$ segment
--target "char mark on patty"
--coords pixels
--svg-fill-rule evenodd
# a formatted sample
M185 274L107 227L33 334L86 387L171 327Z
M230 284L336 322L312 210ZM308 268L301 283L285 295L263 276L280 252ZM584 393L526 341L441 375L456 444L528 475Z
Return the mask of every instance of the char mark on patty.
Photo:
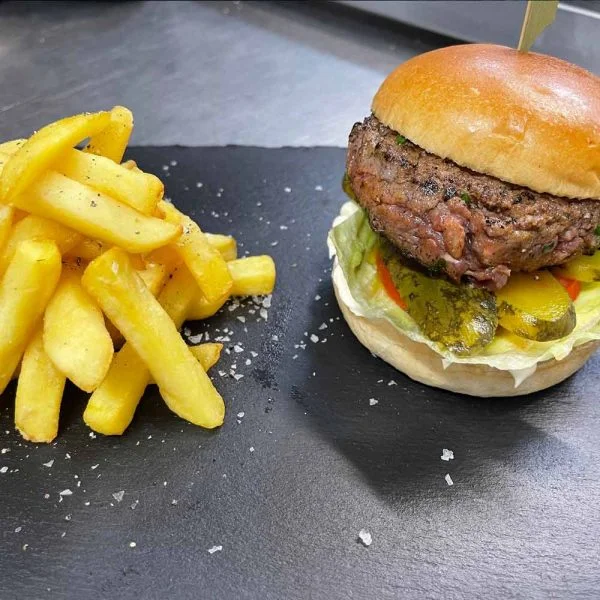
M360 205L367 211L373 229L382 234L401 251L428 267L437 267L445 261L445 271L452 280L467 279L495 291L505 285L511 271L534 271L544 267L561 264L578 255L595 251L600 243L595 231L600 221L600 201L571 199L535 192L468 169L429 153L382 124L376 117L371 116L355 124L350 135L347 159L347 172L350 184Z

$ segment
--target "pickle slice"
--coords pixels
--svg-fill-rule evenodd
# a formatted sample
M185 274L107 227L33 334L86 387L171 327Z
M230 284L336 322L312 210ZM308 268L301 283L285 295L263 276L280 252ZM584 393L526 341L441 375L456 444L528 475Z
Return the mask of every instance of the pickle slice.
M380 251L396 288L405 302L407 312L416 322L424 334L434 341L439 343L457 355L469 355L481 350L493 340L497 326L498 320L495 297L491 292L465 284L457 284L442 278L435 277L411 266L384 243Z
M574 279L583 282L587 282L600 281L600 251L592 255L583 255L573 259L562 265L556 268L556 273L565 278Z
M506 329L523 338L538 341L547 341L559 339L569 334L574 328L576 324L576 317L575 308L566 290L552 275L549 271L538 271L534 273L516 273L511 276L506 286L496 293L498 306L499 324Z

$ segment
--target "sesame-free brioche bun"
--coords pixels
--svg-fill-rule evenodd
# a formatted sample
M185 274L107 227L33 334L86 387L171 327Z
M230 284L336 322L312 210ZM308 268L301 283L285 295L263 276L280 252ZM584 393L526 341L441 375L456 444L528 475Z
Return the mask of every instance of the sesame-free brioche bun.
M372 320L354 313L344 301L334 277L333 282L336 297L343 315L351 330L361 343L375 355L412 379L430 386L458 393L481 397L505 397L525 395L551 387L566 379L580 369L600 345L600 341L592 341L575 347L567 357L559 361L551 360L539 363L535 372L516 387L514 378L510 372L479 364L453 363L444 370L441 356L432 350L425 344L413 341L384 319Z
M600 199L600 78L581 68L556 58L535 53L522 53L507 47L483 44L448 46L415 57L402 64L386 78L374 98L371 110L379 120L427 151L443 158L447 158L462 166L535 191L573 198Z

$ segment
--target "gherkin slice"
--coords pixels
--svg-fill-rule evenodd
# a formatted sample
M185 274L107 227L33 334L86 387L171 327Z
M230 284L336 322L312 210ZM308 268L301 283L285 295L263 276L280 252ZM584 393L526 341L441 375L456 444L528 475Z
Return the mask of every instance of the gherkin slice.
M495 297L491 292L465 284L457 284L445 279L433 276L412 265L400 256L397 251L385 242L381 243L380 252L396 287L406 304L406 309L425 335L457 355L470 355L482 350L493 340L498 322L498 317Z

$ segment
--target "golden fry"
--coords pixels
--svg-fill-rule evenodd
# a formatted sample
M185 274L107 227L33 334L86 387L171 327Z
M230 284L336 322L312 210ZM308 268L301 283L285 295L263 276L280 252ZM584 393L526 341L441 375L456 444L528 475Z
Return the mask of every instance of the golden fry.
M206 319L215 315L227 301L229 297L212 302L208 302L197 286L194 287L196 292L188 310L187 318L191 320L199 320Z
M100 112L91 114L80 114L57 121L44 127L33 134L10 158L4 165L0 179L0 201L7 204L15 197L21 194L46 172L65 150L71 148L84 139L98 133L110 123L110 112Z
M215 365L219 360L223 345L219 343L206 343L192 346L187 346L192 354L200 364L205 371L207 371ZM155 383L151 378L149 382L151 384Z
M81 273L76 269L65 268L55 292L48 304L44 316L44 326L43 337L45 350L52 361L61 372L82 390L91 392L101 383L109 368L113 355L113 342L106 328L103 315L96 303L83 288L80 281Z
M275 284L276 272L274 261L269 255L262 255L260 256L252 256L231 261L227 263L231 275L233 279L233 286L231 292L232 296L264 295L272 293Z
M14 210L12 207L4 205L0 205L0 253L10 237L11 229L13 225L14 221Z
M22 146L23 146L27 139L23 138L21 139L17 139L5 142L0 144L0 153L6 155L11 156L16 153L17 150Z
M44 350L42 330L41 325L34 334L24 352L16 391L15 410L15 426L26 440L37 442L52 442L58 433L59 414L65 382L65 377L54 365Z
M120 163L128 144L133 127L133 116L130 110L121 106L115 106L110 112L110 121L107 127L100 132L92 135L89 143L85 150L85 152L105 157L110 159L116 163Z
M207 371L218 362L223 346L221 343L206 343L188 347L190 351L199 362L204 370Z
M55 290L61 271L61 258L56 243L45 240L28 240L20 243L0 283L0 394L4 391L22 356L32 334L40 319L48 301Z
M82 241L82 235L54 221L45 218L32 215L28 215L14 225L6 243L0 252L0 276L4 273L14 255L19 244L25 240L42 239L51 240L55 242L61 254L69 252L74 246Z
M233 260L237 258L237 244L235 239L233 236L208 233L204 233L205 237L212 246L219 251L226 262Z
M274 262L270 256L263 255L244 258L231 261L227 263L233 282L231 296L265 295L272 293L275 283L276 274ZM187 317L192 320L209 318L218 312L227 299L214 302L209 302L198 289L189 309Z
M132 253L146 252L175 240L180 235L181 227L142 214L128 206L120 203L105 195L55 172L49 172L30 188L27 194L16 196L12 201L12 205L42 217L54 220L91 238L119 246Z
M63 254L66 258L73 259L81 259L88 262L96 258L106 250L105 244L104 244L98 240L93 240L89 238L83 238L78 244L67 250Z
M195 424L211 429L222 424L224 416L224 403L208 377L187 347L170 316L154 297L134 270L126 254L121 249L113 248L92 262L87 268L82 278L82 285L98 302L110 320L114 323L147 366L155 380L166 403L179 416ZM161 300L172 282L177 280L174 275L161 294ZM177 295L188 295L192 293L181 288ZM176 305L180 300L174 299Z
M153 215L157 205L164 192L164 185L156 176L138 171L127 169L107 158L72 149L65 153L63 159L54 165L54 170L70 178L105 194L133 208L146 215Z
M217 249L210 244L203 233L195 222L178 211L173 205L163 201L159 206L165 213L166 221L175 225L183 226L183 233L173 244L196 281L206 299L210 302L214 302L220 299L226 299L232 286L232 280L227 268L227 264Z
M146 387L151 380L150 373L146 365L138 355L130 343L125 343L121 349L115 354L109 370L105 378L89 399L84 415L84 421L92 430L105 435L121 435L130 424ZM198 288L187 268L183 267L175 272L162 291L159 298L160 303L174 323L178 330L185 319L191 301Z

